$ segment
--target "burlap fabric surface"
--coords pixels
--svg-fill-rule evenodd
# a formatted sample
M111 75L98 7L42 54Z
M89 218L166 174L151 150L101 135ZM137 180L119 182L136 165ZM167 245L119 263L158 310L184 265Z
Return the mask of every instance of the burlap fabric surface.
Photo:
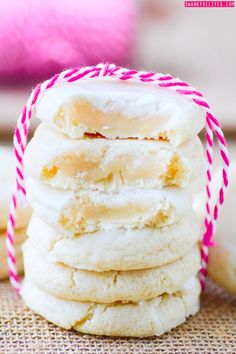
M25 307L19 296L13 291L8 282L0 283L0 354L33 353L40 354L85 353L89 354L96 353L118 353L122 354L135 353L144 353L148 354L165 353L197 353L201 354L208 353L236 353L236 297L228 294L211 283L208 282L206 291L202 297L202 304L200 313L196 316L188 320L185 324L158 338L140 339L111 338L77 334L76 332L62 330L44 320L39 316L35 315Z

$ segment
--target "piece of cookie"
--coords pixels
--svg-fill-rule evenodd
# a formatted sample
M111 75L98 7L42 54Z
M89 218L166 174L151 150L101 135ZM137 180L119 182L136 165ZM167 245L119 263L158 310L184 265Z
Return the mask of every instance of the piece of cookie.
M131 230L119 229L112 231L104 231L66 238L40 219L34 214L29 225L28 234L33 244L43 253L47 253L52 260L80 269L100 271L119 270L134 270L155 267L172 262L185 255L188 251L192 249L201 236L199 224L194 215L190 213L178 222L168 227L156 229L152 228L146 228L139 230Z
M52 88L43 94L36 107L36 115L41 121L49 123L53 127L74 138L82 138L89 134L99 134L109 139L124 138L130 138L163 140L168 141L174 145L179 145L195 136L203 128L205 121L205 115L203 109L201 108L185 96L176 94L172 91L163 89L153 85L146 85L139 83L123 82L117 79L106 78L104 79L81 79L78 83Z
M236 188L235 180L236 176L236 161L231 161L229 176L229 188L225 200L224 206L221 211L217 225L217 229L214 238L215 245L209 249L209 258L208 271L211 278L221 286L231 292L236 294L236 239L234 227L235 219ZM221 178L221 172L219 171L215 179L216 180L213 191L216 199L216 194L219 189L219 186Z
M163 266L144 270L128 271L116 271L100 272L81 270L66 266L61 263L51 261L47 254L42 254L28 239L23 248L25 271L25 275L27 279L37 285L39 288L52 295L69 300L98 302L99 303L111 303L117 301L125 302L130 301L134 302L142 300L147 300L156 297L165 293L173 293L184 286L184 284L188 279L197 274L200 268L200 251L197 245L181 258L173 262Z
M15 179L15 167L14 159L13 150L7 147L2 147L1 145L0 150L0 230L5 230L7 226L8 217L9 213L9 207L12 193ZM27 225L31 215L31 210L29 206L24 200L23 204L19 199L18 204L16 223L16 228L21 228Z
M27 306L51 322L66 329L73 329L80 332L91 334L113 336L124 336L139 337L158 336L185 322L186 318L197 313L199 309L200 284L198 278L191 278L182 289L176 292L172 295L166 294L147 301L142 301L134 303L122 304L118 302L111 304L99 304L91 302L84 302L70 301L58 298L48 294L26 279L23 284L21 294Z
M7 260L6 239L6 231L1 231L0 234L0 280L8 279L9 275L9 270ZM23 259L21 247L26 238L26 230L27 229L23 228L15 231L15 252L17 264L17 268L19 274L23 272Z
M184 187L199 176L203 168L203 150L200 140L196 137L177 148L167 142L152 141L148 140L140 141L133 139L107 140L109 139L71 139L66 136L52 129L45 124L41 124L37 129L35 135L28 145L25 153L24 160L25 169L27 173L40 179L53 187L58 188L75 190L86 189L93 189L104 191L112 191L120 188L124 186L127 188L143 188Z
M35 213L60 232L70 235L94 232L101 230L114 230L121 227L128 229L140 229L144 227L149 227L156 228L172 224L182 218L191 208L192 188L180 189L175 188L153 189L136 189L132 190L123 188L113 193L87 190L81 190L77 192L57 189L51 187L33 177L28 177L26 185L27 189L27 197L30 204Z

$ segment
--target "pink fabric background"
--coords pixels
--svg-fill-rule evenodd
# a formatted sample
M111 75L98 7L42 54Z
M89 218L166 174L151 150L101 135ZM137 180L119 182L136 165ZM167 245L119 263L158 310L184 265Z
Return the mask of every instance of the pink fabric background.
M24 80L40 80L69 67L96 64L100 62L112 62L123 65L127 64L131 54L134 31L135 17L135 4L133 0L33 0L0 0L1 13L0 30L0 82L10 81L14 82Z

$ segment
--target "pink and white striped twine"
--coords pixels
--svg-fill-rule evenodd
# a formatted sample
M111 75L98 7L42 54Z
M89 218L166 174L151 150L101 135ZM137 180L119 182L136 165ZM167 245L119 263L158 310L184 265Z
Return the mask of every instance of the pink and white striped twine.
M220 126L219 122L211 110L207 101L201 93L187 83L173 77L169 75L157 74L153 72L136 71L118 67L113 64L99 64L96 66L91 66L80 68L69 69L36 86L23 109L21 114L18 119L14 136L14 149L16 165L16 179L10 207L9 219L7 229L7 245L10 282L18 292L20 288L20 283L16 267L16 262L14 246L14 233L18 194L25 198L26 194L24 183L24 174L23 157L26 145L29 128L33 110L37 102L44 92L53 87L76 82L84 78L107 77L115 77L121 80L156 85L162 88L173 90L180 95L184 95L203 108L206 114L206 155L207 165L206 174L207 178L206 187L206 205L205 228L202 239L201 255L202 263L202 268L200 272L200 278L203 288L207 274L208 249L212 244L212 237L215 231L217 221L220 209L224 201L225 191L228 185L228 175L229 161L225 138ZM211 193L212 175L213 153L213 140L214 134L218 143L222 162L222 183L220 187L216 204L211 209Z

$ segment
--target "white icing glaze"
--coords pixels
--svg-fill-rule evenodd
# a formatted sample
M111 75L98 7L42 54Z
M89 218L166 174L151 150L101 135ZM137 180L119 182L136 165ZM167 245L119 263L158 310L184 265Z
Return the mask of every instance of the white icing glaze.
M118 112L122 114L127 121L133 122L135 116L135 123L133 127L133 134L126 136L124 131L119 133L124 137L132 136L141 139L145 137L150 138L157 136L161 132L168 132L169 138L174 145L178 145L185 141L200 131L204 125L205 120L203 110L190 100L169 90L152 85L119 81L112 79L83 79L75 84L66 84L60 87L52 88L43 95L38 104L36 113L37 117L43 121L54 124L54 119L60 107L76 99L81 99L91 103L96 108L105 113L110 112ZM84 127L82 123L76 127L68 125L65 132L73 138L83 136L84 131L94 133L93 126ZM102 133L108 132L108 138L112 135L111 131L115 128L109 127L109 119L107 119L104 128L97 132ZM140 120L140 123L146 121L150 128L145 131L140 130L137 125ZM118 137L119 131L113 133ZM150 125L151 119L156 121Z

